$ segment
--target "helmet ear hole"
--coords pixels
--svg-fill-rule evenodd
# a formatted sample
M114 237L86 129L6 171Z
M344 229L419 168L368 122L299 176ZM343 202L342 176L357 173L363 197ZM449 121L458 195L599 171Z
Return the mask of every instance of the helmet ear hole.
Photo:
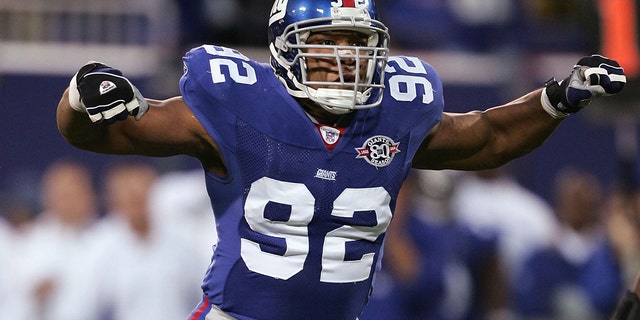
M349 111L377 106L381 102L384 89L384 69L386 65L389 37L386 26L377 20L377 12L373 1L341 1L335 2L323 0L276 0L269 19L270 63L276 75L285 86L289 94L297 98L309 98L334 114L341 110ZM339 80L334 79L321 81L308 79L306 67L309 58L335 61L339 67L345 59L358 61L356 76L350 75L345 76L344 71L336 71ZM333 30L356 32L367 35L366 44L333 45L317 44L307 44L308 40L312 33Z

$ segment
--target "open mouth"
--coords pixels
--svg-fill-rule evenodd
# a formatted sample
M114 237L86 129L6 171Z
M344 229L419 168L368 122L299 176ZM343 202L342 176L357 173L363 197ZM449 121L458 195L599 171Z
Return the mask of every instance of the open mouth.
M354 83L356 79L355 75L353 74L344 74L343 77L344 82L347 83Z
M341 77L339 73L335 73L334 76L328 79L328 82L340 84L353 84L356 80L356 75L352 73L343 72L342 77Z

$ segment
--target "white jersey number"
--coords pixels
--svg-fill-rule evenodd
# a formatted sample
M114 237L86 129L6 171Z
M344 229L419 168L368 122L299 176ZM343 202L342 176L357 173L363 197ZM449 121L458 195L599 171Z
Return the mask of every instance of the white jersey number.
M227 69L230 77L237 83L249 85L254 85L257 81L255 69L248 63L249 59L239 52L233 49L209 45L205 45L204 48L207 53L216 56L239 59L243 60L241 64L234 60L228 59L211 59L210 62L211 75L214 83L221 83L226 82L227 79L222 70ZM242 67L245 73L244 75L240 73L240 67Z
M282 255L266 252L261 249L259 243L246 239L241 239L241 255L247 266L251 271L279 279L287 279L303 270L305 260L309 251L308 225L313 217L315 199L304 184L285 182L264 177L253 183L249 192L245 206L245 217L252 230L264 235L284 239L286 244L286 252ZM345 189L334 202L332 216L352 218L356 212L372 212L376 216L376 226L345 225L329 232L325 235L323 247L321 282L340 283L362 281L368 278L373 264L375 252L366 253L358 260L345 260L346 244L351 241L364 240L373 242L386 230L392 215L389 205L391 197L384 188ZM271 202L290 206L291 213L288 221L273 221L264 216L265 208Z
M418 96L418 87L420 86L424 88L424 93L421 98L423 104L428 104L434 101L433 87L431 83L425 76L427 72L423 64L418 58L412 57L390 57L387 65L385 71L389 73L395 73L396 69L393 64L407 72L416 74L418 75L394 75L389 78L389 87L391 95L393 98L399 101L414 101Z

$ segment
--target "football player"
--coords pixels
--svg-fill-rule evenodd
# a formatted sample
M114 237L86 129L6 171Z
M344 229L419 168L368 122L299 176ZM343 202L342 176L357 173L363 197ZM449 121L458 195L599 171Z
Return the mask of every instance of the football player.
M376 268L380 264L382 243L393 212L399 189L410 168L472 170L496 167L525 154L542 144L567 115L578 111L596 97L619 92L625 83L624 72L616 62L598 55L582 58L567 78L560 82L554 81L511 102L484 111L456 114L444 112L442 81L433 67L415 57L388 55L389 35L386 26L379 21L373 0L275 0L268 24L270 64L253 61L234 49L208 44L190 50L183 59L185 71L180 81L181 96L163 100L145 99L120 71L99 62L89 62L72 79L56 110L59 129L67 141L76 147L100 153L157 156L190 155L201 161L217 224L219 240L203 282L203 300L188 319L356 319L367 302Z

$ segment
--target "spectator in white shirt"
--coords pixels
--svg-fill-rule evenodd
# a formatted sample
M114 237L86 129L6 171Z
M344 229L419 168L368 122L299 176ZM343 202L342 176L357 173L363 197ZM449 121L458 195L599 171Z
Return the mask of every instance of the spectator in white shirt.
M103 259L105 299L108 303L107 309L111 319L118 320L163 319L184 319L201 298L201 293L198 289L202 272L193 272L194 268L204 270L194 249L180 237L176 230L161 227L150 210L149 201L150 191L156 182L158 174L152 166L142 163L131 162L113 165L108 171L106 178L105 185L109 224L101 231L108 241Z

